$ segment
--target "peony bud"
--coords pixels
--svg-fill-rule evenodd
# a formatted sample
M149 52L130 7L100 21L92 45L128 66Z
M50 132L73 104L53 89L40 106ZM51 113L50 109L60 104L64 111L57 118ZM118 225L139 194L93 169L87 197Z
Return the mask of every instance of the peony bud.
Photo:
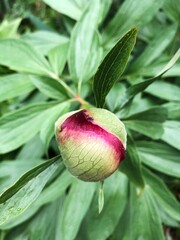
M126 141L126 131L123 123L112 113L104 109L92 108L86 110L80 110L71 112L64 115L57 120L55 124L56 130L56 137L58 144L65 166L67 167L71 174L84 181L99 181L104 179L112 174L118 167L120 163L125 157Z

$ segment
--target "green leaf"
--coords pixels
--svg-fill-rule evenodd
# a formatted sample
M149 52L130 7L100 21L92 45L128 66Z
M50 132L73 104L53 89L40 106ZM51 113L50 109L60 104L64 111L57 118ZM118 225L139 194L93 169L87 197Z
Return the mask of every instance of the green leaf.
M29 93L35 88L32 83L29 77L29 76L22 74L10 74L12 75L7 75L0 77L0 101L8 100L9 99Z
M125 93L124 94L124 98L121 104L121 108L123 108L126 104L130 102L133 97L139 93L140 93L146 89L147 87L164 74L172 68L177 61L180 56L180 48L174 55L168 63L162 68L158 70L158 74L157 72L154 74L152 75L156 75L154 77L146 80L142 82L135 84L127 89Z
M75 20L77 20L81 17L82 13L83 8L84 10L85 5L85 1L79 0L66 0L66 2L63 1L65 0L43 0L43 2L44 2L52 8L62 14L66 15L71 18Z
M2 193L16 181L23 173L27 171L41 163L42 163L42 159L33 159L31 156L31 159L21 159L23 160L16 159L16 161L10 160L1 161L0 166L0 193Z
M0 149L0 153L5 153L13 150L17 148L29 140L33 137L40 131L42 124L45 121L43 120L49 117L49 110L53 112L52 108L54 107L57 108L57 102L51 102L47 103L44 103L33 105L28 106L7 114L0 118L0 143L1 141Z
M134 120L130 120L128 121L124 121L125 126L130 129L140 133L155 140L158 139L160 139L163 134L163 125L160 123L148 121Z
M152 64L147 66L147 67L140 69L135 73L144 77L151 77L157 75L157 73L159 73L166 63L164 60L163 61L159 63L159 62L152 63ZM163 78L173 77L177 77L180 76L180 64L178 61L175 65L163 74Z
M163 6L163 9L165 12L173 21L178 22L179 22L180 18L179 15L180 17L180 9L179 0L174 0L168 1L170 0L165 0L165 2Z
M68 41L67 43L62 44L55 47L51 49L48 53L48 57L52 68L54 73L58 76L61 75L62 72L65 66L65 65L67 58L68 51L69 45Z
M144 186L144 180L142 174L142 169L141 162L139 156L138 151L135 144L134 140L129 136L127 141L128 143L127 151L125 160L120 164L119 170L126 174L131 181L141 188L145 187Z
M48 111L49 115L49 116L43 123L41 127L40 136L42 141L45 145L45 149L48 149L48 146L54 134L54 124L57 119L64 114L67 113L70 107L70 103L66 102L58 104L56 107L55 107Z
M104 44L108 44L108 43L113 41L114 42L120 38L118 37L120 37L131 28L134 26L136 26L140 27L148 23L154 16L158 11L161 6L163 5L164 1L165 0L141 0L141 2L132 0L127 0L123 2L123 3L116 14L109 23L106 28L103 36Z
M74 179L72 175L66 170L64 172L46 187L43 190L37 198L31 205L31 207L26 209L22 214L17 216L14 218L9 220L3 224L1 225L1 229L9 229L14 227L25 221L31 217L37 212L39 208L48 203L52 202L56 200L65 193L66 189L73 183Z
M13 70L15 70L21 72L31 73L40 75L44 75L48 76L52 74L51 71L50 67L48 63L44 57L32 46L26 42L22 40L8 39L4 40L0 40L0 53L1 51L0 60L0 65L6 66Z
M53 174L58 167L59 165L59 161L56 161L60 158L58 157L55 158L42 164L38 166L26 173L11 187L4 192L0 197L0 211L1 215L0 224L1 224L10 219L15 217L16 216L21 214L25 209L29 207L32 202L36 199L44 187L47 182Z
M148 45L139 57L137 57L137 58L130 67L130 71L136 71L136 69L141 69L141 68L146 66L153 62L154 60L158 58L170 43L173 39L177 30L177 26L176 23L165 28L158 32L157 33L155 37L150 41ZM168 31L168 39L166 36Z
M168 112L168 119L175 120L180 120L180 106L179 102L169 102L165 104L163 104L164 109L165 107Z
M22 226L17 226L15 229L11 230L6 238L6 240L10 240L11 239L15 240L36 239L42 239L44 240L55 239L57 224L58 224L57 217L61 203L62 199L61 201L57 201L47 205L40 210L37 215L30 219L27 224L23 224Z
M111 89L106 98L106 103L109 109L113 112L117 109L119 109L120 104L124 99L123 100L124 93L126 90L125 84L119 83L115 83L113 87Z
M176 121L167 121L163 124L164 132L161 138L161 139L170 145L179 150L180 150L180 122Z
M95 184L93 183L87 183L77 180L76 180L72 186L68 195L65 200L62 211L61 215L60 230L62 236L61 236L63 240L70 240L75 239L75 238L77 234L81 223L89 207L94 194L95 188ZM71 222L75 223L77 224L71 224L73 223Z
M144 91L154 96L165 100L172 101L180 101L180 87L179 87L174 84L169 83L162 81L156 81L148 87L148 88ZM161 91L158 90L161 89Z
M147 183L150 189L150 190L154 196L154 197L159 204L164 210L167 213L174 219L178 221L180 221L180 205L179 203L174 196L166 186L162 180L157 176L152 173L146 169L144 169L143 172Z
M150 191L148 185L139 195L139 190L132 185L131 187L130 208L131 213L130 230L130 235L129 239L144 239L153 240L155 239L162 240L164 239L163 234L160 217L158 211L155 201Z
M28 33L22 36L22 39L29 43L30 45L35 47L41 54L46 55L47 55L49 51L59 45L61 45L65 44L69 42L69 39L65 36L52 31L46 31L40 30L42 31L39 31Z
M98 31L97 32L99 18L100 8L100 0L94 0L89 2L89 6L84 12L81 18L77 23L72 31L70 44L69 57L68 61L70 73L73 81L81 83L82 81L86 81L90 79L94 74L101 59L102 51L99 40L100 42Z
M32 82L39 90L41 92L45 95L53 99L63 100L67 99L67 93L63 86L56 80L51 78L38 76L30 76L30 78Z
M165 144L156 142L148 141L136 141L139 156L141 160L141 161L153 169L171 176L180 177L179 166L179 152L175 149Z
M132 115L129 117L128 117L126 121L124 121L125 126L132 130L136 131L140 133L153 139L160 139L162 136L164 131L163 122L166 120L167 116L167 110L161 107L154 107L152 108L151 108L142 112Z
M20 160L21 158L22 160L30 158L28 157L31 156L31 158L36 158L38 159L42 157L44 153L44 146L41 140L40 141L40 137L38 134L30 140L22 146L22 147L16 156L16 158Z
M0 28L0 39L11 38L16 38L18 36L17 31L20 24L22 20L21 18L17 18L13 20L10 21L5 18L3 21L2 23L1 21Z
M111 0L104 0L100 2L101 4L101 5L100 9L101 13L99 17L99 23L102 23L107 15L110 9L112 2Z
M154 106L156 107L152 107L144 111L137 113L133 114L126 118L127 119L129 120L134 119L149 121L160 122L164 122L167 118L167 112L165 108L161 107Z
M106 96L109 92L115 82L119 79L123 72L127 64L129 56L135 44L136 37L137 33L137 29L133 28L122 37L118 42L111 50L106 56L101 64L98 69L94 77L93 88L97 107L103 107L105 100Z
M128 181L127 177L123 174L119 172L115 172L112 176L107 179L104 184L104 196L105 194L104 203L104 207L101 213L98 215L97 196L99 194L95 195L95 196L91 206L82 225L80 232L81 239L94 239L103 240L108 238L113 232L124 210L127 201L128 187Z

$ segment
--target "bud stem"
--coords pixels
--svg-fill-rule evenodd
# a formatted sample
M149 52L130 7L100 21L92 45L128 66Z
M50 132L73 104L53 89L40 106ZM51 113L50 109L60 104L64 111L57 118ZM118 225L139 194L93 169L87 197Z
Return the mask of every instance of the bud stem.
M103 209L104 205L104 190L103 185L104 187L104 181L100 181L99 192L98 200L99 214L100 214Z

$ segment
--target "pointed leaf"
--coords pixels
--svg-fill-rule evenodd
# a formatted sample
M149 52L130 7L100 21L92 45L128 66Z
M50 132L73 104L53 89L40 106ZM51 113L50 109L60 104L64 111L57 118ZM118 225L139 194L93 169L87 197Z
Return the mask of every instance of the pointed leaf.
M105 100L106 96L109 92L115 82L119 79L123 72L126 66L131 52L135 44L136 37L137 33L137 29L133 28L123 36L123 38L118 41L118 42L111 50L106 56L101 64L98 69L94 77L93 88L97 107L103 107Z
M104 201L104 207L101 213L99 214L98 215L97 197L99 196L95 195L95 196L91 206L82 225L80 232L80 236L83 236L82 240L83 239L96 239L101 240L108 239L108 237L110 237L114 230L124 210L127 201L128 193L128 179L124 174L119 172L115 172L112 176L107 179L104 184L104 192L105 196Z
M179 164L179 152L175 149L166 144L150 141L136 141L136 143L138 151L139 156L142 162L147 165L151 168L171 176L180 177Z
M26 42L22 40L11 39L8 39L4 40L0 40L0 53L1 51L0 60L0 65L6 66L13 70L15 70L21 72L32 73L40 75L45 75L47 76L52 74L51 71L49 64L45 58L32 46Z
M123 2L123 3L119 8L119 9L115 15L112 19L108 24L103 35L104 44L108 45L109 43L113 41L114 42L126 32L134 26L140 27L148 23L155 15L163 4L165 0L141 0L141 2L132 0L127 0Z
M148 188L148 186L143 190L141 194L139 194L139 190L132 185L131 188L131 197L130 201L131 205L130 207L131 211L130 234L129 240L130 239L143 239L154 240L152 239L164 240L160 217L158 211L156 204L152 195Z
M9 74L11 75L7 75L0 77L0 101L2 101L26 94L31 92L35 87L32 83L28 75L22 74Z
M128 103L129 103L134 96L143 91L151 84L172 68L179 58L180 56L180 48L174 55L171 59L165 66L162 70L161 70L152 78L146 80L142 82L135 84L127 89L127 90L124 95L124 99L121 104L121 108L122 108Z
M98 31L98 26L100 10L100 0L89 1L89 6L85 10L82 16L73 29L70 43L69 56L68 62L69 66L70 73L72 78L76 83L89 80L94 74L101 59L102 51L100 45L100 41Z
M21 214L38 196L42 190L49 179L58 167L60 163L59 161L59 157L57 157L40 165L31 170L26 173L11 187L4 192L0 197L0 212L1 216L0 223L1 224L14 217Z
M178 221L180 221L180 205L178 201L177 201L175 197L166 186L162 180L157 176L152 173L146 169L144 167L143 171L146 181L146 182L149 186L152 193L159 204L165 211L167 213L174 219Z
M64 3L64 0L43 0L43 2L44 2L52 8L62 14L66 15L71 18L75 20L78 20L82 14L82 11L84 7L84 1L66 0Z
M13 150L24 144L24 143L28 141L32 138L40 131L42 124L44 121L44 119L48 118L49 114L49 111L53 111L53 106L56 110L57 106L57 102L46 103L36 104L25 107L7 114L0 118L0 143L1 141L0 149L0 153L5 153Z
M179 150L180 150L180 122L178 121L167 121L163 123L164 132L161 138L161 139L170 145Z
M75 180L74 184L73 184L67 197L64 203L61 216L60 231L62 235L63 236L61 236L63 240L70 240L75 239L81 223L90 205L95 189L95 184L93 183L88 183L77 180ZM73 223L71 222L75 223L77 224L71 224Z

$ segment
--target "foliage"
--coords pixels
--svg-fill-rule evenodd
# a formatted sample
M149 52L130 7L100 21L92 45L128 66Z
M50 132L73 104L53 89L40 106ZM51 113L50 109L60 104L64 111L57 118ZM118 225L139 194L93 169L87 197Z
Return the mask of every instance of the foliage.
M12 2L4 0L0 3L0 17L2 21L0 25L0 190L0 240L48 239L69 240L77 239L98 240L131 240L140 239L149 240L178 239L178 230L180 218L180 207L178 201L180 134L180 85L178 81L180 74L180 67L178 46L180 6L177 0L144 0L140 1L128 0L123 1L97 0L69 0L19 1ZM128 138L126 158L115 173L104 182L104 190L100 183L84 183L72 177L67 171L61 161L54 137L54 123L62 114L87 106L87 104L105 108L115 113L124 123L128 132Z

